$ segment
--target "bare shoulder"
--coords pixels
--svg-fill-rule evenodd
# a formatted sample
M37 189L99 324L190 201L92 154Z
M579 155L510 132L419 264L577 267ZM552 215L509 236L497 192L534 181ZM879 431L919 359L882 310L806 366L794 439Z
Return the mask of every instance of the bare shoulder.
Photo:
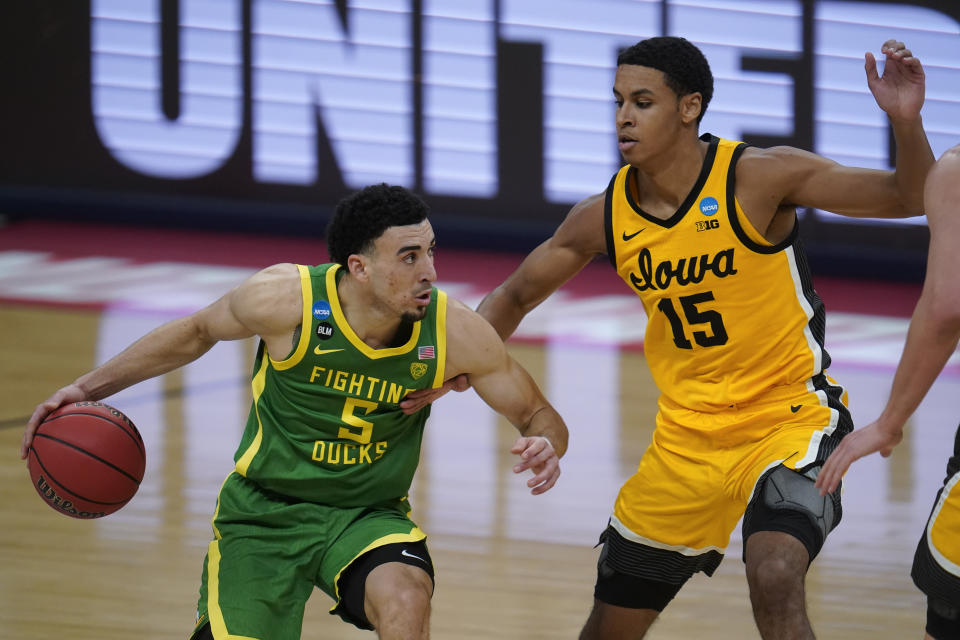
M257 282L268 281L278 282L286 279L294 279L299 280L299 269L297 265L292 263L279 263L264 268L252 275L248 280Z
M944 152L937 164L941 166L944 171L949 173L955 177L957 177L958 172L960 172L960 143Z
M237 318L257 333L262 335L287 331L300 324L302 316L302 298L298 266L290 263L281 263L264 268L251 276L230 293L230 306Z
M939 159L930 170L927 182L929 186L932 182L935 187L952 190L955 194L960 188L960 145L957 145L944 152Z
M598 215L602 217L603 206L605 200L606 192L601 192L589 196L576 203L572 208L569 215L572 216L576 215L585 216Z
M924 197L925 203L925 211L931 228L954 227L960 228L960 217L955 214L956 201L960 200L960 144L947 150L934 165L931 169L926 180Z
M833 161L813 153L794 147L782 145L767 148L747 147L744 151L737 165L737 179L741 179L741 173L746 174L742 177L756 176L766 180L781 178L785 178L791 175L808 171L824 166L835 165Z
M255 273L238 286L237 290L241 298L251 298L255 302L274 302L281 303L293 296L300 301L300 277L297 265L289 263L282 263L269 266Z
M757 163L773 161L790 162L791 159L808 155L816 155L795 147L784 145L765 147L747 146L744 150L740 162Z
M594 255L598 253L606 253L606 246L603 217L604 213L605 193L601 192L585 198L572 207L564 220L554 234L552 241L559 246L575 250L579 253Z
M481 373L490 369L501 360L505 348L501 339L491 324L479 314L460 301L452 298L448 298L447 319L447 351L446 376L450 377L462 374Z
M812 204L800 188L818 175L824 175L841 166L834 161L805 150L789 146L776 146L768 148L746 147L736 166L737 195L742 204L746 201L763 206L786 204Z
M492 326L477 312L469 307L459 300L452 298L448 298L447 319L447 334L448 344L461 343L472 344L476 343L483 344L489 341L502 344L501 340Z

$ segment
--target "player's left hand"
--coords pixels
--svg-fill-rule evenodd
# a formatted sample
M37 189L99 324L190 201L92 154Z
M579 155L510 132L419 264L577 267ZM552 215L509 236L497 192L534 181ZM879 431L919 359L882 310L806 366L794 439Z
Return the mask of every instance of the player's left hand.
M431 388L413 391L406 395L399 405L403 413L409 415L415 413L437 400L451 390L462 392L470 388L470 384L466 375L460 375L448 380L440 387L435 389Z
M888 39L881 47L881 51L886 57L882 76L878 76L876 60L871 52L865 53L865 67L868 85L878 104L888 115L893 120L912 121L918 118L924 101L925 85L925 74L920 62L902 42Z
M561 473L557 454L549 440L542 436L519 437L511 449L511 453L520 455L521 461L513 467L514 473L520 473L528 469L532 470L535 475L527 482L527 486L531 488L531 493L535 495L542 494L554 486Z
M849 467L853 462L867 455L878 452L884 457L890 456L894 448L902 439L902 426L885 426L878 420L845 436L836 450L830 455L817 477L815 484L822 496L835 490Z

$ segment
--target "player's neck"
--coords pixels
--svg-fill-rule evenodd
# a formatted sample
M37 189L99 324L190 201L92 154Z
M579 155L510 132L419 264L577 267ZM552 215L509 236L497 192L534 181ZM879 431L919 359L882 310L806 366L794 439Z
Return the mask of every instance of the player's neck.
M641 208L655 215L658 210L673 212L686 198L700 175L709 144L700 140L695 135L689 138L685 137L676 144L641 167L636 167L636 184L632 185L637 202Z
M396 346L397 337L403 330L403 322L396 314L384 308L382 304L371 296L368 290L355 280L348 273L338 282L337 289L341 308L348 324L358 338L370 347L376 349Z

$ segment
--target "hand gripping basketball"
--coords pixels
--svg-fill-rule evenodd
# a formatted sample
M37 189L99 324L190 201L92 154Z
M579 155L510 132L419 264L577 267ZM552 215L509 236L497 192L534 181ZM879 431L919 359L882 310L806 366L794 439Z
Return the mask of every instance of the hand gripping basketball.
M28 451L28 469L35 489L49 506L59 512L72 517L86 519L102 517L118 510L132 498L138 489L145 471L145 450L143 441L132 421L120 411L104 403L92 401L82 401L65 405L49 414L37 428Z

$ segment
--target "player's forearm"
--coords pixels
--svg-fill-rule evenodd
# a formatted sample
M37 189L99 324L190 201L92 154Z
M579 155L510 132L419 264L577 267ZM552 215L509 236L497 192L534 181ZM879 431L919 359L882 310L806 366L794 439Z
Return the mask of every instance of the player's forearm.
M519 428L521 435L526 436L535 436L544 437L548 439L556 452L558 457L562 457L567 450L569 433L564 421L552 406L546 405L536 411L525 425Z
M159 327L138 340L107 362L77 379L74 384L80 387L90 400L100 400L144 380L161 375L193 361L206 353L217 341L203 336L189 317L176 320Z
M935 160L922 124L922 119L918 116L916 120L908 121L890 121L896 142L896 158L895 181L903 216L909 216L923 214L923 193L926 177Z
M911 322L903 354L895 375L890 397L880 419L900 426L906 422L919 405L957 346L960 335L960 312L939 305L933 300L933 296L924 294L919 302Z

